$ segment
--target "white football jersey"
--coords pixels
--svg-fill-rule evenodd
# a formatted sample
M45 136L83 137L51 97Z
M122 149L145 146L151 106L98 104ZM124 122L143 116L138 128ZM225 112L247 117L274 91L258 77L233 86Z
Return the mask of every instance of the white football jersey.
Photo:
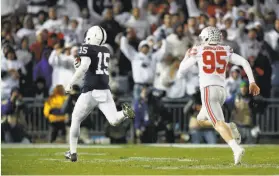
M211 85L215 85L225 87L226 71L227 65L229 62L237 65L241 65L244 69L248 77L250 83L255 81L254 79L251 68L247 60L237 54L233 53L233 49L229 46L225 45L197 45L192 48L188 50L184 59L181 63L178 72L178 77L181 77L193 64L198 63L199 69L199 77L200 87L203 88Z

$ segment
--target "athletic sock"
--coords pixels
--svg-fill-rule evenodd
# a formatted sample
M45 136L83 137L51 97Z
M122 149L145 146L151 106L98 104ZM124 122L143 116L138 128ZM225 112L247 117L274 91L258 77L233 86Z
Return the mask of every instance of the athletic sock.
M229 141L228 144L231 148L234 153L237 151L239 151L241 148L237 143L235 139L233 139Z
M76 153L77 153L77 149L78 139L77 137L70 137L70 152L71 154Z

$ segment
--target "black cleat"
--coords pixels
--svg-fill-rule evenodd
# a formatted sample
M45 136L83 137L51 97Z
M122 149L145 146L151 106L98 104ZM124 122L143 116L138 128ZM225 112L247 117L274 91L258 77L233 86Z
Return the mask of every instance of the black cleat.
M76 162L77 160L77 155L78 154L75 153L71 154L71 160L72 162Z
M77 154L75 153L71 154L70 151L65 152L65 155L64 155L66 159L70 159L72 162L76 162L77 160Z
M133 119L135 116L135 114L132 108L126 103L122 104L122 109L125 116L126 117Z

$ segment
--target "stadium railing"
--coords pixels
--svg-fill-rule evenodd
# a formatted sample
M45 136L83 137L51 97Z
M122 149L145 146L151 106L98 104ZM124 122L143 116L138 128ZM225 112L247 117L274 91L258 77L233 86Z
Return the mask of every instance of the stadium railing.
M41 139L46 138L49 132L49 125L48 120L44 117L43 112L43 108L44 100L40 100L31 98L24 98L23 100L26 106L26 111L25 117L27 124L27 130L29 134L33 137ZM261 135L279 135L279 99L265 99L263 100L266 104L266 107L263 113L256 115L255 123L259 126L261 131ZM177 100L173 99L163 99L163 104L170 114L173 119L173 122L175 133L188 133L188 128L189 116L185 115L183 111L188 99L181 99ZM104 125L106 122L106 120L102 113L96 108L90 116L92 124L90 134L97 135L102 135L105 133L105 129ZM226 110L224 112L225 118L227 121L230 117L230 113ZM129 134L130 137L133 138L133 125ZM122 99L120 101L129 101L132 99Z

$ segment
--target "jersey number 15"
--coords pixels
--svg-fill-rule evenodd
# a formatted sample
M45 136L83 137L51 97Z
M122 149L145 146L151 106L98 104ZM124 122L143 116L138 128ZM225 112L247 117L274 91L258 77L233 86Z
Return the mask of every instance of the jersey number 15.
M203 64L204 62L205 66L203 66L203 71L208 74L211 74L215 72L215 71L219 74L223 74L225 72L227 64L226 60L222 59L221 57L227 56L227 53L224 51L216 51L216 54L213 53L215 52L210 51L206 51L202 53L203 60Z
M110 54L109 53L105 53L99 52L97 56L98 56L99 60L98 59L98 64L96 72L96 74L100 75L101 73L101 75L104 74L109 75L109 73L107 69L108 67L108 60L110 56Z

